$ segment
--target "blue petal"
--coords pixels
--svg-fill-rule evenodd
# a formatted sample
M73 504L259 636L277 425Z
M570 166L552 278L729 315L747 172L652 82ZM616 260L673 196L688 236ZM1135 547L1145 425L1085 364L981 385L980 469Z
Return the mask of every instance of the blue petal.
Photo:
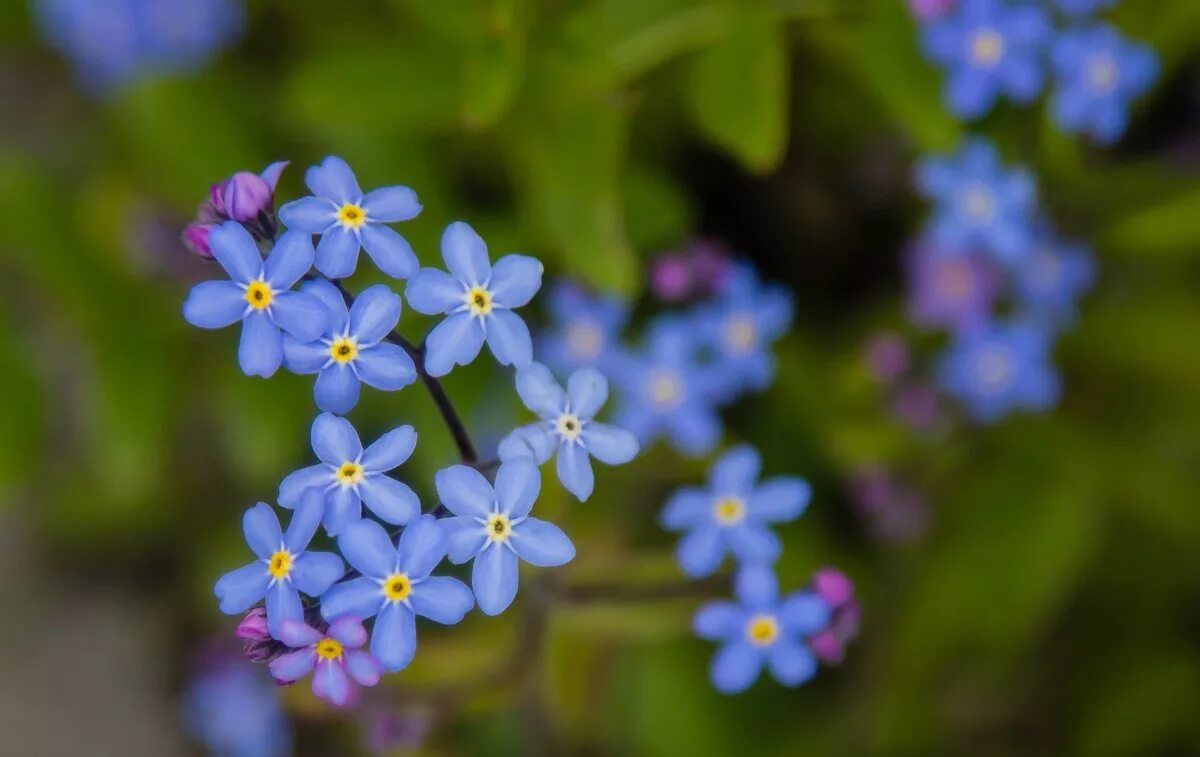
M271 577L265 565L260 560L225 574L215 583L214 594L218 598L220 612L227 614L238 614L244 612L264 597Z
M315 195L332 200L340 205L349 202L357 202L363 197L354 173L343 159L335 156L328 156L317 166L310 167L305 173L305 183Z
M721 530L716 525L704 524L681 538L676 549L677 560L685 573L695 579L711 575L720 562L724 554L724 544Z
M415 618L412 610L400 603L391 602L378 615L372 633L370 652L390 672L400 671L410 663L415 652L416 642Z
M518 368L528 365L532 360L532 340L527 326L521 318L510 310L493 310L486 320L487 324L486 338L489 347L499 363L503 365L512 365Z
M573 373L568 379L567 393L571 410L579 419L588 420L594 417L606 401L608 394L608 383L606 378L593 368L581 368Z
M352 686L343 664L338 663L331 660L322 660L317 664L313 674L312 683L312 691L315 696L339 707L345 706L349 704L353 695Z
M806 636L817 633L829 624L831 617L831 607L821 596L809 591L791 593L778 605L777 616L782 627L788 634Z
M323 232L336 222L337 216L337 205L328 199L310 196L286 203L278 211L279 219L287 228L310 234L317 234Z
M761 469L761 459L757 451L749 445L739 445L730 449L714 462L709 475L709 482L712 489L717 495L728 495L749 496L753 490Z
M347 461L357 461L363 451L359 436L349 421L329 413L323 413L314 420L311 428L310 441L313 450L321 461L336 467Z
M450 625L459 623L475 604L471 589L454 577L432 576L414 586L409 601L413 610L416 614L442 624Z
M581 502L586 501L594 489L594 474L587 451L582 445L572 442L562 444L557 457L556 466L559 479L564 486L569 491Z
M333 472L326 464L318 464L300 469L290 474L280 483L277 500L280 505L287 508L294 508L304 493L311 489L322 491L336 480Z
M463 285L448 274L440 270L432 268L422 268L407 282L406 293L410 306L418 312L429 315L452 312L464 305L465 290Z
M327 230L322 236L316 248L315 263L317 269L330 278L343 278L352 274L356 268L359 246L359 239L354 233L339 225L335 225Z
M518 563L516 555L509 549L497 543L493 543L475 558L472 571L472 586L480 610L489 615L496 615L504 611L512 602L516 595L518 587Z
M381 271L394 278L406 279L418 272L419 262L409 242L395 230L385 225L374 223L367 223L359 229L361 242L367 253Z
M416 518L407 525L402 533L396 550L399 569L413 579L418 579L429 575L435 566L445 557L446 551L445 539L442 531L433 515L426 514Z
M305 647L282 655L270 662L269 669L272 677L278 681L291 682L298 680L312 671L316 663L317 656L314 650L305 645ZM293 626L289 623L284 626Z
M404 349L389 342L382 342L373 346L361 349L355 361L355 367L361 380L374 388L386 391L396 391L416 381L416 369L412 360Z
M566 408L567 396L548 368L540 363L533 362L516 372L516 389L526 407L543 418L556 419Z
M767 664L773 676L778 682L787 686L797 686L812 678L818 668L816 659L810 650L800 643L788 640L779 640L767 651Z
M282 361L282 336L279 329L264 311L255 311L247 315L243 322L243 328L239 343L238 355L240 368L248 376L270 377L275 373Z
M347 364L332 364L321 370L314 385L314 398L317 405L321 410L331 413L347 413L356 406L360 393L360 379Z
M350 309L349 334L357 339L359 345L371 345L377 343L395 329L401 313L401 298L385 285L377 284L366 289L357 297Z
M505 308L515 308L527 304L541 287L543 265L536 259L525 255L511 254L499 259L493 268L488 286L495 304Z
M292 518L288 528L283 535L283 543L291 553L296 554L303 552L307 547L320 523L324 510L324 493L317 490L310 490L304 494L293 512Z
M286 620L303 621L303 608L297 591L288 581L280 581L269 587L266 593L266 610L269 632L273 637L278 638L281 623Z
M712 514L713 498L710 493L697 488L689 487L676 490L669 498L660 515L660 522L665 529L676 531L687 530L711 521Z
M397 565L397 551L383 527L374 521L363 519L346 525L337 540L339 549L348 562L365 576L371 578L382 579L394 571Z
M782 545L778 537L767 526L746 520L727 530L727 544L740 562L773 562L777 560L782 550Z
M202 282L191 289L183 305L183 316L190 324L202 328L212 329L225 327L241 319L248 308L244 290L232 281L221 280Z
M575 557L575 549L573 543L557 525L535 518L529 517L514 527L510 539L513 550L523 560L538 567L554 567L564 565Z
M406 221L410 220L418 215L422 209L414 190L405 186L389 186L376 189L369 192L364 196L362 205L370 220L387 223Z
M458 312L448 316L433 329L427 337L425 363L426 370L431 376L439 377L448 373L455 364L465 365L471 362L478 354L484 340L484 332L479 320L464 312Z
M323 520L324 526L328 535L337 537L348 524L359 521L362 517L361 499L357 490L352 487L344 486L339 484L331 489L326 495L326 507Z
M695 406L691 406L673 414L666 419L668 433L674 446L683 454L691 456L699 456L705 454L717 444L721 436L721 427L719 419L711 409Z
M604 463L612 466L629 462L638 454L640 447L636 436L630 432L607 424L591 421L584 427L582 435L583 443L589 454Z
M327 308L316 298L303 292L295 291L277 293L270 309L274 323L303 343L312 343L319 339L330 327L330 317Z
M245 540L252 550L259 558L266 559L270 558L283 544L282 532L278 518L272 508L266 504L261 502L246 510L243 517L243 532Z
M503 462L522 457L532 458L539 465L547 461L560 446L560 436L544 423L536 422L515 429L503 438L498 447L498 457Z
M501 464L496 473L494 487L495 497L500 511L512 519L521 518L529 513L540 492L541 476L536 464L525 457Z
M369 472L382 472L392 470L405 462L411 455L415 447L417 436L411 425L403 425L386 433L366 448L362 455L360 462L364 469Z
M236 283L245 284L258 277L262 269L262 260L255 241L247 231L237 222L229 221L212 229L209 238L209 243L214 257Z
M438 471L435 475L435 485L440 501L455 515L477 518L486 518L492 511L492 506L495 498L492 487L481 473L473 467L462 465L453 465Z
M741 692L748 688L758 677L763 661L761 652L746 642L735 642L722 647L715 656L710 667L710 678L714 686L719 692L729 694Z
M484 240L465 222L454 222L445 229L441 242L441 248L444 259L451 274L458 280L470 286L480 285L488 279L491 269Z
M735 577L735 593L743 605L753 610L765 610L775 603L777 597L778 585L773 568L760 564L752 564L741 567Z
M288 370L298 374L310 374L319 372L330 360L330 347L321 341L302 342L289 335L284 335L283 346L283 361Z
M320 641L324 634L304 622L286 621L280 624L281 633L278 639L286 645L293 648L299 648L313 645Z
M341 559L335 554L328 552L306 552L297 559L290 574L290 579L298 590L309 596L318 597L328 591L333 584L345 574L345 568Z
M346 652L346 672L361 685L368 686L374 686L379 680L383 672L383 666L369 653L357 650Z
M311 234L299 231L288 231L279 237L265 262L264 272L266 281L275 290L287 290L311 269L315 256Z
M734 603L726 601L717 601L702 606L694 615L692 624L693 630L699 637L710 640L732 640L743 634L746 617L744 611Z
M370 618L378 612L383 604L384 598L380 584L372 578L363 577L336 584L321 596L321 614L327 621L343 615L350 615L363 619Z
M317 298L326 308L329 314L329 333L339 335L343 333L348 323L348 310L344 296L334 284L322 277L301 283L300 290Z
M959 69L950 75L946 88L946 99L952 111L963 118L971 119L981 116L991 108L997 97L999 89L997 79L992 75L970 67Z
M758 486L749 497L747 505L749 514L764 520L776 522L793 520L803 513L811 496L811 487L803 478L787 476L769 479Z
M367 476L359 485L359 492L365 505L378 517L385 522L395 524L403 524L420 514L420 502L417 496L408 485L386 476L377 474Z
M462 564L478 554L487 540L486 527L473 518L469 517L454 516L440 519L439 523L444 531L449 560L455 564Z

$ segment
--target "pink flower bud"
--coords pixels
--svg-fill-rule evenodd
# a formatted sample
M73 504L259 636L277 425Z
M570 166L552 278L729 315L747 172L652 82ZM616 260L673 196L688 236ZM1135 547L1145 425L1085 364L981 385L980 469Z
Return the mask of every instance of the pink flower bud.
M692 276L688 264L677 256L664 256L654 262L651 273L651 283L656 296L665 301L678 301L684 299L690 292L692 285Z
M817 570L813 578L813 586L816 592L833 608L839 608L850 600L853 595L853 585L849 578L842 572L830 567L824 567Z
M190 224L184 230L181 236L183 242L188 250L202 258L212 260L213 256L209 243L209 235L212 228L212 224Z
M835 664L841 662L843 655L843 645L835 633L831 630L825 630L809 638L809 644L814 654L823 662L829 664Z
M271 639L268 629L267 618L265 608L257 607L250 610L239 624L236 630L236 635L240 638L253 641L265 641Z

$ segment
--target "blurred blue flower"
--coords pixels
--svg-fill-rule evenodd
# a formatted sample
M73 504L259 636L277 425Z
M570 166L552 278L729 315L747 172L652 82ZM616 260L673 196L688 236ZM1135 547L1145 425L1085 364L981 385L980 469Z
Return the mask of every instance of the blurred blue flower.
M540 491L541 477L536 465L526 457L500 464L496 474L494 489L477 469L463 465L454 465L436 473L436 486L441 502L455 515L439 522L445 531L450 561L459 565L473 558L472 585L479 608L488 615L498 615L514 601L518 588L518 558L538 567L556 567L568 562L575 557L575 546L558 526L528 515Z
M742 563L772 563L779 557L782 547L780 540L768 527L769 523L787 522L799 517L807 506L811 493L809 485L802 478L791 476L774 477L758 483L761 459L757 451L747 444L730 449L715 461L710 470L707 488L686 487L675 491L661 513L661 523L667 530L688 532L678 543L676 553L679 564L688 575L698 579L714 572L728 550Z
M677 450L689 455L703 455L719 441L722 431L721 422L715 408L718 395L713 367L700 365L697 361L698 339L692 320L673 315L658 317L650 324L641 350L622 359L614 366L612 379L621 390L619 408L615 425L633 432L644 447L660 435L666 435Z
M639 449L637 438L628 431L593 420L608 396L608 382L598 371L588 368L577 370L571 376L565 393L546 366L535 362L517 372L516 383L518 393L526 406L541 417L541 421L523 426L510 433L499 445L499 457L505 461L527 456L540 465L557 452L557 473L564 486L582 502L593 492L594 478L589 455L611 466L626 463L635 457Z
M278 681L289 684L312 672L312 692L318 697L336 706L346 706L353 703L355 692L352 681L364 686L375 686L384 671L380 662L359 648L367 642L368 635L360 619L349 615L343 615L333 620L324 632L297 620L287 620L282 623L280 641L294 649L272 660L269 665L272 676Z
M1086 245L1060 240L1050 232L1044 231L1030 258L1014 272L1019 314L1048 328L1059 328L1069 324L1075 319L1077 302L1093 285L1096 273L1095 261Z
M547 306L554 323L553 327L538 337L536 348L538 358L555 370L563 373L584 367L592 367L607 373L614 355L620 351L619 336L627 321L629 310L629 304L616 296L592 295L571 282L557 281L550 289L547 296Z
M239 364L245 374L266 377L273 375L282 361L284 347L280 328L302 341L316 340L326 327L327 313L320 300L307 293L286 291L310 269L314 255L311 241L306 235L287 233L281 236L264 262L252 237L239 223L227 222L213 229L209 236L212 254L232 279L207 281L193 287L183 305L183 315L191 325L212 329L224 327L241 320L243 325L238 352Z
M907 256L908 312L914 322L925 327L943 327L954 331L976 327L983 323L989 316L1003 283L1001 273L991 261L978 254L955 255L945 253L929 244L918 243Z
M1158 73L1158 60L1152 48L1127 40L1112 26L1098 24L1087 28L1064 31L1059 37L1053 49L1052 63L1056 79L1056 85L1052 102L1052 112L1056 123L1065 131L1087 133L1101 143L1111 143L1121 136L1127 127L1131 101L1150 89Z
M363 194L352 170L341 157L329 156L318 166L312 166L306 171L305 182L313 195L287 203L279 209L280 221L290 229L321 235L316 251L316 268L330 278L344 278L355 272L360 248L364 249L381 271L394 278L408 278L416 272L419 262L409 243L397 232L386 224L410 220L420 214L421 206L413 189L403 186L386 186Z
M825 600L813 592L799 591L780 598L775 574L764 565L742 567L735 579L736 602L720 601L703 605L693 618L693 630L702 638L723 643L710 665L710 678L715 688L722 693L736 693L747 689L758 677L764 663L778 682L794 688L814 676L818 666L817 660L804 638L820 631L829 623L830 609Z
M309 340L287 337L283 345L284 363L290 371L300 374L318 374L314 387L314 397L319 409L344 415L358 403L361 382L384 391L398 390L414 382L417 375L413 361L402 347L384 340L395 328L400 316L401 298L382 283L372 286L360 293L349 310L338 288L323 278L302 283L301 291L319 300L327 313L323 333Z
M1019 321L1013 324L990 324L974 331L960 334L939 365L939 382L943 388L965 404L970 415L980 422L992 422L1015 409L1046 410L1056 402L1059 394L1059 378L1049 361L1050 337L1047 331Z
M974 118L984 115L1002 93L1019 103L1028 103L1038 96L1044 81L1044 47L1052 37L1053 29L1049 16L1040 8L1031 4L1010 3L1006 0L961 0L957 8L927 23L923 30L923 46L926 56L947 70L946 98L952 111L962 118Z
M447 374L455 364L466 365L477 356L485 340L497 360L503 365L525 366L532 360L532 342L526 323L512 311L528 303L540 287L543 267L538 260L524 255L510 254L499 259L494 267L490 264L485 241L465 222L454 222L447 227L441 241L442 255L450 273L432 268L423 268L408 282L406 294L413 309L428 315L448 314L427 336L425 368L434 377Z
M1055 0L1056 4L1061 11L1067 15L1078 16L1086 15L1100 9L1109 7L1115 4L1116 0Z
M292 752L292 739L290 725L280 704L276 685L263 669L228 663L216 665L209 664L188 683L182 698L184 727L205 745L210 754L226 757L281 757Z
M372 633L370 652L389 671L394 672L407 667L416 649L415 615L420 615L442 624L457 624L475 604L471 590L456 578L429 575L446 554L445 536L436 519L427 514L412 520L404 529L396 546L379 523L364 519L346 525L338 539L338 546L345 558L363 576L334 585L321 599L321 612L326 621L347 614L363 618L376 617Z
M323 505L320 493L313 491L304 496L296 508L286 533L281 532L280 523L272 508L264 503L259 503L246 511L243 520L243 530L246 541L258 559L221 577L213 588L222 613L239 615L265 596L268 628L273 637L279 638L281 622L288 619L303 620L303 613L299 593L318 598L343 574L344 566L337 554L325 552L307 552L307 547L321 520Z
M324 412L316 418L311 429L311 446L322 463L297 470L285 477L279 488L278 500L281 507L294 508L309 491L319 491L324 505L324 525L329 535L335 535L347 524L361 518L361 507L363 503L384 522L403 525L420 513L420 500L409 486L383 474L406 462L415 447L416 434L412 426L404 425L387 432L364 451L357 433L349 421Z
M993 144L981 138L971 138L957 155L927 158L918 166L916 179L919 190L936 205L928 231L929 241L945 254L967 254L973 250L989 252L1002 264L1016 264L1029 253L1036 202L1036 185L1030 172L1022 168L1006 170Z

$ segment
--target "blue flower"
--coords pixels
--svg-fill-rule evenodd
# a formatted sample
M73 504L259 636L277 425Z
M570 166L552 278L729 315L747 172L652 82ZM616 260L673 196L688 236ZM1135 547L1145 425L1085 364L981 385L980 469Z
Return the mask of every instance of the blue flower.
M459 464L437 472L436 487L441 501L455 516L439 521L446 534L450 561L461 564L473 558L472 581L475 598L481 610L488 615L501 614L512 602L518 590L518 558L538 567L555 567L569 562L575 555L574 545L558 526L528 515L539 493L541 481L537 467L529 459L517 459L500 465L496 474L494 489L476 469Z
M322 463L298 470L288 475L280 484L278 498L280 506L291 508L296 506L309 491L320 491L324 509L324 524L329 535L335 535L348 523L361 519L361 506L364 502L373 513L385 522L403 525L420 513L420 500L409 486L383 474L403 464L412 453L416 442L416 434L411 426L404 425L387 432L364 451L357 433L349 421L324 412L316 418L311 429L311 446Z
M1056 78L1056 86L1052 102L1053 119L1064 131L1088 133L1100 143L1111 143L1123 134L1127 126L1131 101L1150 89L1158 74L1158 59L1151 48L1129 41L1110 25L1098 24L1088 28L1067 31L1060 35L1053 49L1052 63Z
M291 730L279 701L278 686L262 668L245 666L241 660L215 666L207 663L201 673L188 684L183 696L183 716L185 728L204 744L210 754L234 757L281 757L291 753Z
M1020 314L1049 328L1059 328L1069 324L1075 319L1077 300L1092 287L1095 277L1095 262L1087 247L1081 244L1059 240L1049 232L1044 232L1028 261L1015 271L1015 283Z
M539 358L556 371L565 372L584 367L592 367L607 373L614 356L620 352L619 335L628 320L629 304L618 297L594 295L569 282L559 281L550 288L547 298L547 306L555 325L537 340L536 351Z
M1056 0L1056 4L1064 14L1075 16L1082 16L1092 13L1097 10L1112 6L1117 0Z
M994 146L986 140L976 138L968 141L957 156L926 159L918 168L917 183L921 192L935 204L934 216L929 229L929 240L946 254L966 254L976 249L991 253L1000 263L1016 264L1029 252L1036 202L1036 188L1032 175L1025 169L1006 170Z
M1011 4L1004 0L961 0L958 8L926 24L923 35L923 48L926 56L946 69L949 75L945 96L952 111L963 118L974 118L984 115L1002 93L1019 103L1029 103L1038 96L1044 81L1043 58L1044 49L1054 31L1049 16L1040 8L1027 4Z
M589 455L611 466L626 463L635 457L639 449L637 438L628 431L593 420L608 396L608 382L598 371L588 368L579 369L569 377L567 392L563 391L546 366L535 362L517 372L516 383L518 393L526 406L541 417L541 421L518 428L508 435L499 446L499 458L505 461L521 457L530 457L539 465L547 461L557 450L557 473L562 484L582 502L593 492L594 478Z
M541 286L543 265L534 258L517 254L505 255L491 267L484 240L465 222L449 224L443 235L440 249L450 274L437 269L423 267L408 283L406 293L411 307L427 315L448 314L427 336L425 370L434 377L445 375L456 365L467 365L477 356L485 340L500 364L522 367L532 360L532 341L526 324L512 310L528 303Z
M939 326L954 330L973 328L986 321L999 294L1003 282L1001 269L989 258L977 253L958 254L945 252L929 244L918 242L907 256L908 313L913 322L926 327Z
M280 220L290 229L321 235L316 251L316 268L330 278L345 278L355 271L360 247L364 249L381 271L395 278L408 278L416 272L419 263L409 243L398 233L386 224L410 220L420 213L421 207L413 190L404 186L387 186L363 194L352 170L341 157L329 156L318 166L309 167L304 179L313 195L283 205L279 211Z
M640 351L618 362L613 371L613 381L622 389L616 425L631 430L645 446L664 433L677 449L688 455L703 455L718 442L721 434L721 422L714 408L717 394L711 374L697 362L697 339L692 322L675 316L659 317L649 326L644 345Z
M303 283L300 290L321 302L328 314L324 334L308 340L285 338L283 347L286 368L298 374L318 373L314 388L314 398L319 408L325 411L345 414L358 403L361 382L383 391L395 391L413 383L417 376L415 364L402 347L384 340L395 328L401 312L401 298L384 285L374 285L363 291L348 310L341 294L334 285L323 279Z
M1024 322L1009 325L991 324L975 331L960 334L940 363L938 378L943 388L966 404L969 413L978 421L991 422L1018 408L1046 410L1056 402L1059 394L1059 379L1049 360L1050 339L1048 333Z
M348 562L363 575L336 585L321 598L321 613L327 621L346 613L363 619L376 616L369 651L389 671L395 672L408 666L416 649L415 614L443 624L457 624L474 605L471 589L456 578L429 575L446 554L446 544L443 532L436 519L428 513L413 520L405 527L396 547L379 523L363 519L347 525L338 538L338 547Z
M661 514L662 525L668 530L689 532L679 542L676 553L680 565L688 575L697 578L709 575L718 567L726 552L732 552L740 562L774 562L781 553L781 542L766 524L793 520L803 514L811 494L810 486L801 478L792 476L775 477L758 483L761 461L759 453L747 444L731 449L715 461L710 470L707 489L688 487L677 490L668 501Z
M318 492L309 492L297 506L286 533L282 533L279 521L271 507L262 502L247 510L243 519L243 529L246 541L258 559L221 577L214 586L220 611L226 614L241 614L265 596L269 633L279 639L280 625L286 619L303 620L303 612L299 592L315 598L321 595L343 574L344 566L338 555L326 552L307 552L307 547L320 522L323 509L322 499Z
M314 255L311 241L306 235L286 233L280 237L264 263L250 234L237 222L227 222L211 231L210 242L213 255L230 277L231 281L217 280L202 282L191 290L183 306L183 315L188 322L198 327L213 329L227 326L241 320L243 325L238 352L239 364L245 374L266 377L272 376L282 362L283 348L281 328L302 341L316 340L326 327L327 313L319 300L307 293L286 291L310 269Z
M735 269L718 299L696 310L696 330L705 345L711 350L715 360L712 370L715 388L723 401L731 400L745 390L762 390L769 385L775 374L775 360L769 349L773 342L785 334L792 318L793 306L792 297L783 286L764 286L750 266L744 265Z
M710 680L718 691L729 694L745 690L757 679L764 664L779 683L793 688L812 678L818 667L816 659L804 638L818 632L829 623L830 608L823 598L812 592L800 591L779 598L776 578L771 570L763 566L747 566L738 571L735 583L737 602L721 601L705 604L694 616L693 631L702 638L723 643L710 665Z

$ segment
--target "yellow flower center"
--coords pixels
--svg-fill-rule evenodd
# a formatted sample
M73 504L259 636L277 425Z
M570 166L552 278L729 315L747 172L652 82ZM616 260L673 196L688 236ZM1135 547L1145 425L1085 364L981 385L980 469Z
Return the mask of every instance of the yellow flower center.
M472 315L479 316L488 314L492 308L492 297L490 292L482 286L476 286L467 291L464 298L469 310Z
M713 507L713 514L715 519L723 525L731 525L735 524L743 519L745 515L745 503L739 497L727 496L717 500Z
M1116 61L1109 55L1103 55L1095 58L1088 64L1088 80L1093 89L1107 91L1113 89L1117 83L1118 71Z
M271 576L276 579L281 579L286 577L290 571L293 560L292 556L286 549L277 551L273 554L268 562L268 570Z
M315 650L318 657L327 660L335 660L340 658L343 653L343 645L335 639L330 637L327 637L320 640L315 646Z
M725 326L725 338L728 345L735 351L744 352L754 345L757 335L757 329L753 318L745 314L737 314L728 319Z
M487 533L490 539L496 542L505 542L511 533L511 527L509 519L506 515L499 513L494 513L489 516L487 524Z
M358 353L356 341L352 338L346 337L340 337L333 340L330 344L330 356L335 362L342 363L346 363L355 359Z
M603 339L601 331L595 324L588 322L576 322L567 327L565 336L568 348L577 359L584 360L591 360L598 356L602 347Z
M409 577L403 573L395 573L388 576L383 583L383 592L386 598L391 601L399 601L404 599L411 593L411 583Z
M246 287L244 296L247 302L252 308L261 310L270 306L273 299L273 293L270 286L264 281L260 279L249 283Z
M649 383L649 395L653 404L660 406L670 406L676 404L680 401L682 393L680 382L677 376L670 372L660 371L652 374Z
M774 642L779 634L778 622L774 616L767 614L761 614L753 617L747 622L745 633L748 640L758 646L766 646Z
M336 477L339 482L344 485L353 485L362 481L363 477L363 469L361 465L352 461L345 461L338 469L336 473Z
M994 66L1004 54L1005 46L1003 38L992 29L983 28L976 31L971 42L971 55L976 63L987 66Z
M969 187L963 192L962 199L963 206L967 214L973 218L982 221L987 221L994 217L995 211L995 203L992 193L987 187L977 184Z
M575 415L568 413L564 413L557 419L556 426L557 431L564 439L571 440L578 438L582 431L582 423Z
M366 220L366 213L363 208L353 203L346 203L339 208L337 215L339 223L348 228L356 228L362 226Z

